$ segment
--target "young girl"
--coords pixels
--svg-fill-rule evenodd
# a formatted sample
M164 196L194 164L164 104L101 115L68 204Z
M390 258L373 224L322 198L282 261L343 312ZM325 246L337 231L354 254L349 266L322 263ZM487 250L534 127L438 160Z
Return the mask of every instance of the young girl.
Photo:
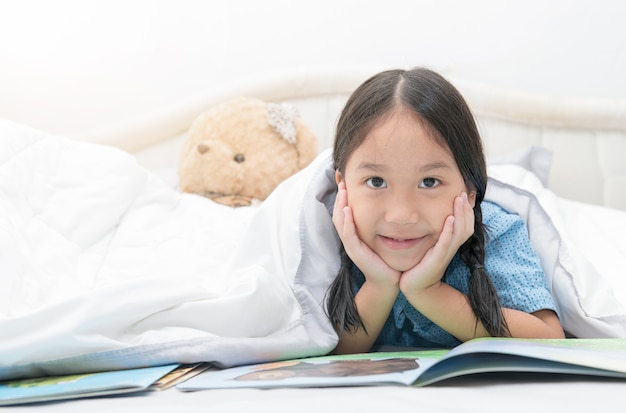
M375 345L419 347L451 347L472 338L486 336L564 338L545 276L529 240L525 225L519 216L509 213L497 205L483 200L487 183L486 166L480 137L471 112L459 92L441 76L430 70L419 68L408 71L392 70L377 74L360 86L348 100L338 122L333 154L338 188L332 219L342 243L340 272L328 292L327 313L340 334L336 353L367 352Z

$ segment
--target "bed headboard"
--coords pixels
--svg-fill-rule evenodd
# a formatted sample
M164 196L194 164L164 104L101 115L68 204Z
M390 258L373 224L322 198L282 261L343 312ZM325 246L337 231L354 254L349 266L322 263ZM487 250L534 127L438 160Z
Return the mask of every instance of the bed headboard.
M531 145L539 145L554 152L548 185L559 197L626 210L626 100L560 99L494 88L486 85L468 82L448 76L464 95L476 117L488 157L500 156ZM215 87L196 97L172 106L143 119L74 137L119 147L135 154L140 162L150 169L175 167L184 135L194 118L212 105L237 96L248 96L276 102L289 101L296 105L302 118L317 134L321 150L331 145L335 123L342 107L349 94L363 81L381 69L357 67L305 67L252 76Z

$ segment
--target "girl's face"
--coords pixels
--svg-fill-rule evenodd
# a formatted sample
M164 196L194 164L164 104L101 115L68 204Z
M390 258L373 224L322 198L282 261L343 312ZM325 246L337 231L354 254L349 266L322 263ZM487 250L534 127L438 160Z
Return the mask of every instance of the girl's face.
M357 233L360 239L393 269L403 272L417 265L438 240L446 217L453 214L453 200L465 191L473 208L475 201L475 194L466 188L461 174L449 149L438 144L412 112L405 108L399 108L376 124L363 141L348 158L343 176L338 172L336 176L337 181L345 180L348 197L348 203L352 210Z

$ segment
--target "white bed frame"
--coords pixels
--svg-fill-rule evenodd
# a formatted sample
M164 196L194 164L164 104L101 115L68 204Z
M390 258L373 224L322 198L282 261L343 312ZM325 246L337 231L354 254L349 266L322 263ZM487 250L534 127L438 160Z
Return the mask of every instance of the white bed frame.
M64 412L146 411L157 413L212 411L217 412L379 412L384 411L459 412L489 412L493 411L524 412L540 411L589 412L601 406L607 411L622 411L624 404L622 395L626 387L626 382L598 378L519 374L506 377L499 375L476 376L448 381L425 388L378 386L371 388L285 389L261 390L217 390L183 393L174 389L139 397L120 397L78 400L43 406L49 410L54 407ZM532 144L544 146L554 151L549 187L559 195L573 200L626 210L626 101L557 99L501 90L456 79L451 79L466 97L476 116L483 135L488 156L498 156ZM249 78L210 89L205 93L142 120L75 137L118 147L135 154L142 164L153 170L175 169L180 145L191 122L200 113L215 104L236 96L250 96L272 101L291 101L298 107L302 117L316 132L320 142L320 150L330 145L337 116L348 95L364 80L378 70L370 68L316 68L291 70ZM23 407L14 409L34 412L33 408Z
M459 79L449 78L463 94L473 110L480 128L488 157L503 155L530 145L539 145L553 151L553 159L548 186L559 196L573 200L626 210L626 100L572 99L554 98L500 89ZM156 170L175 168L182 140L193 119L209 107L233 97L244 96L256 97L269 101L289 101L297 106L303 119L318 136L320 150L331 145L335 123L344 102L355 87L378 70L360 67L309 67L262 74L214 87L192 99L179 103L143 119L102 130L82 134L75 137L118 147L135 154L141 163L148 168Z

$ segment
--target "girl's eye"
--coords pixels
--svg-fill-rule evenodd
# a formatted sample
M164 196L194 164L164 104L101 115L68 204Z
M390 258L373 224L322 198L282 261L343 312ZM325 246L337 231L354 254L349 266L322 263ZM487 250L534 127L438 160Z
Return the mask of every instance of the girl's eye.
M371 187L376 189L385 188L387 185L384 179L380 177L373 177L368 179L367 178L366 184Z
M433 178L425 178L420 182L419 187L422 188L433 188L439 185L440 183L439 179Z

